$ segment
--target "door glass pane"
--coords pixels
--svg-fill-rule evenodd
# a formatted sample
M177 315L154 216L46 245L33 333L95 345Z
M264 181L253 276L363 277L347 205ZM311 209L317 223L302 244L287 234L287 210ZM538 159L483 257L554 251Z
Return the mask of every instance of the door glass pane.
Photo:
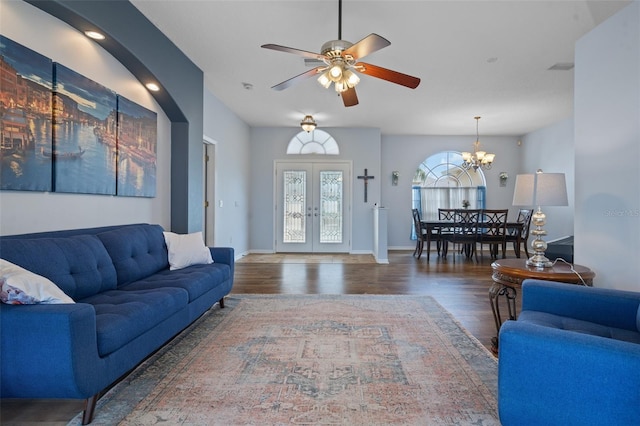
M306 171L284 171L283 175L284 183L284 207L283 212L284 216L283 237L283 242L288 243L305 243L306 218L305 214L306 202Z
M343 171L320 171L320 243L342 243L342 236L343 220L342 215L343 193Z

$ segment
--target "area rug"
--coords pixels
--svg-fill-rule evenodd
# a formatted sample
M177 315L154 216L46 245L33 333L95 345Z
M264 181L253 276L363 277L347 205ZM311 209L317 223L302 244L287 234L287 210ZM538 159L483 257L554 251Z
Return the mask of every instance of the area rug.
M485 348L459 325L452 316L429 296L324 295L243 295L226 298L226 309L212 309L167 346L146 361L99 400L94 425L391 425L497 425L497 362ZM79 416L70 424L80 424Z

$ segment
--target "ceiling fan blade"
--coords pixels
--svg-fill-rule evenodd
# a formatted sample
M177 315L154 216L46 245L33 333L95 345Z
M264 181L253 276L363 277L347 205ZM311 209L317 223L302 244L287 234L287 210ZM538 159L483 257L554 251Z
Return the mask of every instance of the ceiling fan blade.
M355 60L362 58L391 44L388 40L374 33L372 33L366 37L356 43L347 49L343 52L343 56L347 54L351 55Z
M308 58L315 59L322 61L325 57L324 55L320 54L289 47L273 44L265 44L260 47L264 48L294 54Z
M343 92L341 92L341 96L345 107L355 106L359 103L358 100L355 88L351 88Z
M421 80L419 78L381 67L365 63L358 63L354 66L359 72L397 84L414 89L419 85Z
M303 80L311 77L319 73L320 71L326 68L322 66L314 68L280 83L272 87L272 89L280 91L285 89Z

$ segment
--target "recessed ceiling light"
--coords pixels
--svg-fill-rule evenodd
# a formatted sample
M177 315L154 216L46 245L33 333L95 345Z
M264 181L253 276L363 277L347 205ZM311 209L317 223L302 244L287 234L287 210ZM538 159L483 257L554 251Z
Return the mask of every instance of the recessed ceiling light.
M85 31L85 34L86 36L95 40L104 40L105 38L106 37L102 34L96 31Z
M157 84L153 83L147 83L145 86L150 90L155 92L160 90L160 88Z

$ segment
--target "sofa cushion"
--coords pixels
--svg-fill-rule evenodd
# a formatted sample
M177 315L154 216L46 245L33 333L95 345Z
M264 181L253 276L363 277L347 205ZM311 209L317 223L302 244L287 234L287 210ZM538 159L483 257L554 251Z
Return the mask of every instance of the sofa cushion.
M187 268L176 270L163 270L158 273L120 288L123 290L134 290L158 288L171 287L175 287L185 289L189 295L189 304L213 288L231 278L230 267L225 264L214 263L207 265L193 265Z
M168 262L167 251L162 227L157 225L140 224L142 225L125 227L97 234L98 238L102 241L113 261L117 275L117 285L122 286L149 276L161 270L168 268Z
M0 286L1 284L0 298L3 303L12 304L47 304L74 303L73 299L68 296L53 283L49 279L33 273L4 259L0 259Z
M202 232L198 232L187 234L178 234L170 232L164 232L165 241L167 246L168 254L168 259L171 270L181 269L196 264L209 264L213 263L211 252L205 245L203 239Z
M129 291L117 290L112 290L83 299L79 302L92 304L96 312L96 327L99 356L105 356L117 350L134 339L157 326L163 321L186 307L188 303L188 295L184 289L174 288L160 288L154 289Z
M68 237L54 238L20 239L0 239L0 253L1 257L34 273L45 277L53 282L67 295L76 300L116 288L116 271L110 257L102 243L95 235L77 235Z
M635 343L640 343L640 333L637 331L605 326L600 324L590 322L537 311L524 310L518 317L518 321L534 324L546 327L554 328L613 339Z

